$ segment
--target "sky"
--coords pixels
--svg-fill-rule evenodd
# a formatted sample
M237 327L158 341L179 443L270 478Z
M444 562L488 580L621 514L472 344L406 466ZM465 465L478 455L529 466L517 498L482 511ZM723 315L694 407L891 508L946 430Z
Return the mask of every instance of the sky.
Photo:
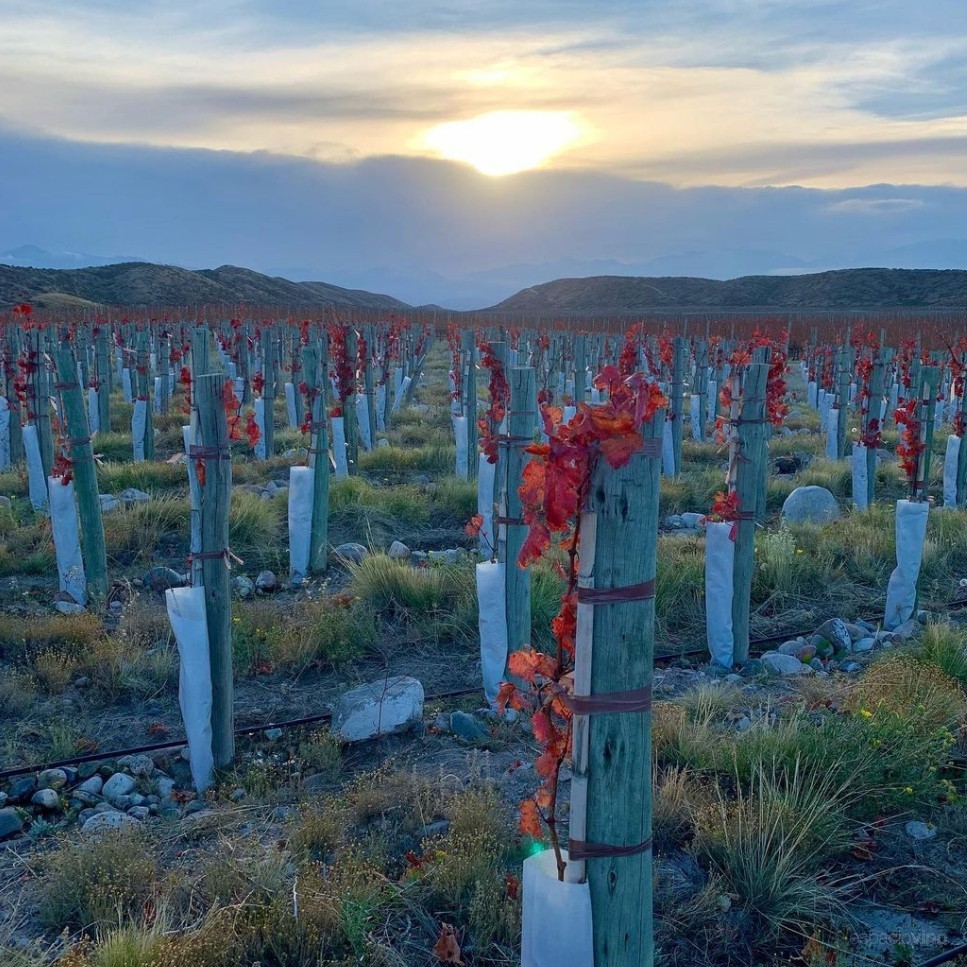
M500 0L491 3L379 0L195 0L0 0L0 252L24 244L104 256L128 255L202 268L232 262L264 271L388 291L408 301L477 307L559 274L699 274L723 277L868 264L967 267L967 72L967 5L961 0L603 0Z

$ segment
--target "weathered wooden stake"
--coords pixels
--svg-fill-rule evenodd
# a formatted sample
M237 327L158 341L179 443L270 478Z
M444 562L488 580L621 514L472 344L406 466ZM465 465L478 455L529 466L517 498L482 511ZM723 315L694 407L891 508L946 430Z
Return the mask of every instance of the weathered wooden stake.
M682 447L682 434L684 418L683 406L684 394L685 343L684 337L678 336L673 339L673 357L670 408L672 443L674 458L674 475L678 476L681 471Z
M271 459L274 455L274 437L275 403L277 390L276 373L277 344L273 327L265 324L261 333L262 365L262 372L264 383L262 394L265 449L266 459Z
M88 590L93 603L102 604L107 597L108 583L106 549L96 472L83 391L77 381L76 359L69 345L61 345L54 352L58 383L63 404L81 529L81 550Z
M587 728L587 759L581 764L587 771L587 798L586 843L640 849L627 856L587 859L587 878L591 895L594 967L651 967L654 958L652 892L653 878L651 840L652 803L651 782L651 707L641 711L591 715ZM596 591L646 586L656 578L660 460L639 453L624 467L613 471L602 459L592 485L588 510L596 515L592 583ZM653 591L634 595L631 601L594 604L590 677L591 697L652 687L655 603ZM658 453L664 422L663 410L642 428L648 446ZM579 612L589 606L579 602Z
M207 374L196 377L204 481L201 487L202 578L205 594L212 681L212 747L215 766L221 769L234 760L234 729L229 538L229 516L232 476L227 422L222 395L225 378L222 374Z
M521 504L518 492L524 467L530 458L524 451L527 441L533 439L537 420L536 387L536 374L531 367L509 369L510 396L508 422L508 439L504 448L506 527L505 589L509 655L531 643L531 586L529 569L518 567L517 560L529 528L520 522Z
M320 349L317 343L311 343L303 349L303 370L311 402L310 445L307 464L313 468L313 502L309 560L310 571L320 573L326 571L328 560L328 507L330 467L325 402L323 387L326 377L324 369L320 364Z
M749 630L751 591L754 569L755 516L758 482L762 474L763 447L762 442L765 432L765 396L769 365L760 363L748 366L742 391L742 402L738 424L736 447L736 488L740 518L736 523L733 596L733 613L734 662L744 664L749 658Z

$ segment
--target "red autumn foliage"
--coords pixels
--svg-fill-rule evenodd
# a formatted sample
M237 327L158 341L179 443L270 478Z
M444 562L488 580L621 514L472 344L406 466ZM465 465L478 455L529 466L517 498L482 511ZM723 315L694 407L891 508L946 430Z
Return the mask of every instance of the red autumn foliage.
M577 621L577 584L580 544L580 521L598 461L603 460L614 469L625 465L644 446L641 429L667 401L657 383L649 381L639 372L625 379L615 366L607 366L595 380L595 387L608 392L608 401L598 407L579 402L572 420L562 424L559 409L543 406L542 415L548 442L526 448L531 457L523 471L519 494L528 532L517 561L522 568L544 554L555 541L567 551L566 586L559 613L551 623L557 646L554 656L531 650L514 652L508 662L509 671L525 688L508 681L500 686L497 706L530 711L534 737L541 749L535 767L542 781L535 794L520 804L520 830L529 836L540 837L542 820L549 828L554 846L558 850L555 816L559 769L571 751L571 713L562 699L572 691Z
M920 422L917 418L917 413L919 402L915 397L906 401L897 408L894 414L894 419L898 426L902 426L901 438L896 450L899 465L905 474L912 489L917 479L920 459L925 447L920 438L921 428Z
M489 463L496 464L498 452L498 430L505 416L510 396L509 385L506 380L503 363L494 353L489 343L483 343L480 348L481 354L481 364L490 371L489 394L490 404L484 416L478 418L478 425L481 448Z

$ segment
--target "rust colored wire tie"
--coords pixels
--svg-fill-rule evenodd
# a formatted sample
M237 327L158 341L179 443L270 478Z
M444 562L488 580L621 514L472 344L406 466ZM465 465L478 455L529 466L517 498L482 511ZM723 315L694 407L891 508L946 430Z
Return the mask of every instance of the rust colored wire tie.
M650 850L653 844L652 838L650 837L643 842L633 846L618 846L607 844L596 844L570 839L568 843L568 855L570 860L582 860L602 858L621 858L634 856Z
M493 518L494 522L498 524L508 525L512 525L514 526L527 524L521 517L510 517L498 516Z
M226 446L225 448L213 446L191 445L189 448L188 456L193 459L211 460L230 459L231 457L230 451Z
M649 600L655 598L655 579L650 579L640 583L623 587L596 589L598 588L580 587L576 590L578 603L592 605L620 603Z
M72 449L76 447L78 448L92 443L91 437L90 437L76 439L72 438L68 439L68 443Z
M75 381L74 382L62 383L54 382L54 391L61 392L68 390L79 388L79 383Z
M207 560L224 559L227 567L231 568L231 560L239 564L244 564L244 562L228 548L226 548L218 551L200 552L194 554L190 554L188 558L188 563Z

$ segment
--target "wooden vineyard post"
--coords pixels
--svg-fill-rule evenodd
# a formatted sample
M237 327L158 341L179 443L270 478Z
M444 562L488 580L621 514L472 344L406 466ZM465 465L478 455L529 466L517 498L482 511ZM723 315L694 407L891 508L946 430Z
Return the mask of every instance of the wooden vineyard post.
M918 460L915 495L917 500L927 500L930 483L929 477L932 458L932 447L934 432L934 407L940 375L939 369L935 366L923 366L919 371L919 389L920 403L918 407L918 419L920 423L920 436L923 447L922 459Z
M529 458L523 449L532 442L537 421L536 374L531 367L518 367L509 370L510 391L507 438L504 447L506 526L505 588L508 644L508 654L521 650L531 642L531 586L529 570L517 566L519 554L528 532L528 526L521 521L522 506L518 491L524 467Z
M462 391L463 413L467 421L468 479L475 480L478 474L478 454L476 348L473 329L465 329L462 334L462 372L463 387Z
M274 455L274 415L276 392L276 366L277 344L272 326L265 324L261 332L262 372L264 383L262 392L263 404L263 429L266 459L271 459Z
M692 393L698 395L699 401L698 409L699 419L699 429L697 433L693 432L693 438L701 442L705 442L706 436L705 429L708 406L708 349L707 342L701 340L698 344L696 351L695 377L692 386Z
M143 455L145 460L149 461L154 459L154 439L153 420L151 400L151 379L149 369L149 353L148 332L141 330L137 333L136 342L136 375L135 399L145 400L145 417L143 443Z
M309 560L310 571L320 573L326 570L328 558L328 505L330 472L325 397L321 384L325 378L324 369L320 364L320 347L315 340L303 348L303 373L308 389L310 412L310 444L308 456L308 465L313 468L313 500Z
M766 520L769 472L769 442L772 437L773 426L764 408L763 414L764 420L763 430L759 444L761 452L758 463L759 469L756 486L755 513L756 522L764 525ZM770 363L772 350L767 346L761 346L754 349L753 354L753 362L766 364L767 368Z
M57 377L57 384L63 403L81 530L81 550L88 591L94 602L103 604L108 592L107 560L101 508L87 414L81 388L77 380L77 369L75 357L69 346L63 344L54 352Z
M585 402L587 369L586 354L586 338L584 334L576 334L574 340L574 404ZM536 375L535 377L535 388L536 386Z
M958 460L956 476L956 503L958 507L967 506L967 434L962 438L958 455ZM967 424L967 380L965 380L960 401L960 420L962 424Z
M866 410L863 429L863 440L871 440L874 435L878 438L883 425L880 418L881 402L884 391L885 362L883 356L884 349L875 350L870 379L869 396L866 402ZM867 467L867 507L872 506L875 499L877 460L877 447L867 447L865 455ZM873 432L874 424L877 428L877 433Z
M204 584L212 682L212 748L215 766L220 769L230 764L234 757L234 729L229 550L229 513L231 494L231 467L227 420L223 403L224 375L207 374L196 377L201 445L197 452L204 469L201 491L201 538L202 580Z
M685 338L678 336L673 339L673 354L670 408L672 443L674 459L674 475L678 476L681 471L683 419L685 352Z
M4 335L5 340L3 357L4 367L5 393L10 413L9 427L10 455L11 466L17 466L24 458L24 449L22 431L22 424L26 421L16 389L16 382L19 371L19 361L21 350L21 329L17 326L8 326Z
M375 450L376 444L377 422L374 370L375 338L374 328L371 324L364 328L364 340L366 348L363 373L365 398L370 430L370 448Z
M210 338L208 330L202 326L192 329L190 347L190 360L191 380L190 384L191 406L189 415L188 444L189 457L188 464L190 516L190 541L192 585L202 584L202 560L199 555L202 549L201 510L201 485L197 467L197 461L191 456L191 450L200 443L198 396L197 380L200 375L205 373L209 367Z
M837 355L837 369L836 400L838 407L838 421L836 429L836 448L837 458L841 460L846 458L847 454L848 437L847 430L849 418L849 390L851 379L850 353L844 347Z
M348 397L343 403L343 412L348 470L349 475L358 475L358 455L359 447L356 405L358 358L358 337L355 328L351 325L345 328L345 351L347 365L352 374L352 389Z
M95 374L98 386L98 425L102 433L107 433L111 431L111 416L110 395L112 380L108 339L109 335L109 328L102 324L98 329L95 346Z
M50 415L50 402L49 377L46 364L46 355L44 339L40 330L35 329L28 332L28 351L32 358L33 370L30 376L28 392L28 410L33 405L33 420L36 426L39 446L45 479L50 476L53 464L53 442Z
M736 523L732 620L734 645L733 655L735 663L744 664L749 658L749 629L751 592L755 562L754 558L755 520L758 484L763 472L762 465L764 454L762 443L766 433L765 414L765 398L769 366L763 363L756 363L748 367L742 391L742 403L737 427L732 427L736 446L736 490L738 498L739 518Z
M661 436L665 413L660 410L642 429L647 449L633 456L625 467L615 470L600 460L590 491L589 512L582 518L582 562L593 560L590 575L582 564L584 590L578 590L578 632L591 623L589 666L575 668L575 695L587 694L604 702L620 693L640 706L628 711L574 716L574 779L587 782L586 830L572 828L569 851L576 861L584 861L591 896L594 967L649 967L653 964L652 857L651 723L650 698L653 674L654 621ZM594 855L620 846L627 855ZM616 591L620 599L608 601L608 591ZM593 515L595 523L585 532L583 526ZM600 598L592 607L587 598L593 594ZM582 677L590 688L579 688Z

